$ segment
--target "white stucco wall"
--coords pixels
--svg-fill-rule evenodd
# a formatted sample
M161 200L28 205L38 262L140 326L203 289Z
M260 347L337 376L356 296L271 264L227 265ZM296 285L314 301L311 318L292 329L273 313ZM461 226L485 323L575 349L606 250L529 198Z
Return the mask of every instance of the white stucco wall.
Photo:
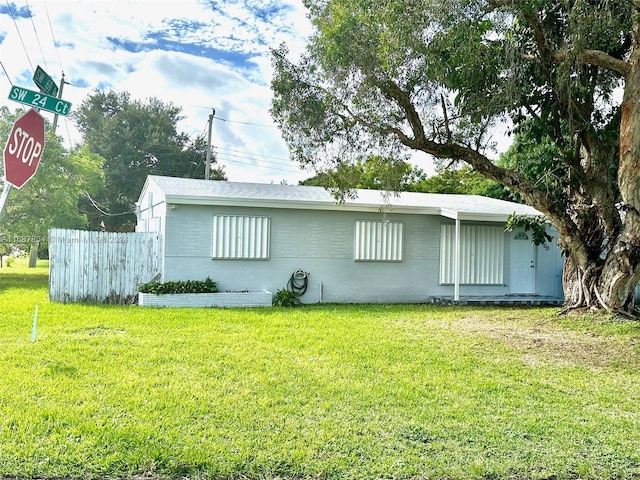
M452 285L439 285L440 225L450 221L439 216L387 214L388 220L404 222L404 261L396 263L353 261L355 220L383 220L382 213L373 213L308 210L221 207L180 205L174 210L166 209L164 280L204 279L209 276L218 283L220 290L266 290L274 292L286 285L292 273L299 269L310 273L308 291L302 298L304 303L328 302L351 303L424 302L434 296L453 295ZM214 214L269 216L271 220L270 260L212 260L212 219ZM462 285L460 289L461 295L504 295L510 292L506 284L487 286ZM543 251L538 260L550 268L551 262ZM539 280L539 285L547 285L549 281Z

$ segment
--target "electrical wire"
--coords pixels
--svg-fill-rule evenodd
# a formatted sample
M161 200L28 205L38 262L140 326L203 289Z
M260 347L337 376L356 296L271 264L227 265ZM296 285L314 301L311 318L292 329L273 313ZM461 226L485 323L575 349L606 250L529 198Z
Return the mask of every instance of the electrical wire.
M257 162L248 162L250 161L245 162L235 159L225 158L227 157L221 157L216 155L216 160L222 160L227 162L231 162L237 164L250 166L255 167ZM288 168L283 168L267 165L261 165L263 168L267 168L271 170L275 170L290 173L300 173L300 169Z
M243 154L237 154L224 152L220 151L221 152L216 152L216 157L229 158L236 158L253 161L257 163L260 163L269 165L273 165L281 167L291 167L293 163L289 162L277 162L264 159L256 158L255 159L254 154L247 152L243 152Z
M1 66L3 71L4 71L6 77L10 83L13 88L13 83L2 61L0 59L0 66Z
M289 163L289 159L287 158L269 155L256 153L250 153L250 155L273 159L276 160L280 160L285 164ZM216 147L216 149L230 152L241 153L249 153L240 150L230 149L231 148Z
M13 12L13 10L8 0L5 0L8 10L15 26L20 40L24 50L26 56L31 68L31 70L34 70L30 57L25 44L19 28Z
M38 46L42 55L42 58L45 66L48 70L48 67L45 54L44 53L34 21L34 16L31 10L27 0L25 0L25 4L30 17L31 22L34 32Z
M213 117L213 118L220 121L224 122L240 124L247 125L263 127L270 128L277 128L277 126L275 125L260 124L256 123L237 121L230 120L226 119L216 116Z
M198 162L196 162L197 152L194 152L193 156L192 157L190 166L186 177L190 177L193 168L197 166ZM204 136L204 134L207 129L207 125L206 124L199 136Z
M106 211L104 206L100 204L91 197L88 192L85 191L84 194L89 200L93 207L102 214L106 216L120 216L134 213L136 212L132 209L128 211L120 213L110 213Z
M64 70L59 51L57 42L55 37L53 28L52 24L46 3L47 2L43 2L51 34L53 40L54 48L55 48L61 70Z

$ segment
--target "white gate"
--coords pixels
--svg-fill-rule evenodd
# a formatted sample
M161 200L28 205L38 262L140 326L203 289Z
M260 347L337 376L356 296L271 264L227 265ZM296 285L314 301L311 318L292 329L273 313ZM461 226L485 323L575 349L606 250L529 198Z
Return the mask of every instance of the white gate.
M50 229L49 234L49 296L51 301L125 304L134 302L137 292L138 285L159 279L161 271L161 242L159 233L133 233L103 232L57 229Z

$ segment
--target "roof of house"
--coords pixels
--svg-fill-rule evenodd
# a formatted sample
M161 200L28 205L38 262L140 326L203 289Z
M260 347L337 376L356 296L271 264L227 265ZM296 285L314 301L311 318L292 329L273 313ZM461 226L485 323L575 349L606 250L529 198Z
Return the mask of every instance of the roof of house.
M441 215L451 219L505 222L510 214L541 216L540 212L529 206L477 195L443 194L404 192L398 193L359 189L354 190L356 198L346 199L344 203L337 202L333 195L323 187L292 185L248 183L194 179L159 176L148 176L140 198L153 185L161 191L167 204L219 205L301 209L356 211L379 211L383 209L391 213L403 213Z

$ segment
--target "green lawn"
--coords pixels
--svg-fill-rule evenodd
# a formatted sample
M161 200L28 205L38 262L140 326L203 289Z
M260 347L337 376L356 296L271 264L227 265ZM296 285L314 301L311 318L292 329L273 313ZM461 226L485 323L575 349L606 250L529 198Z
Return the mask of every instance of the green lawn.
M558 317L554 309L506 309L392 305L343 306L327 305L288 309L172 309L54 304L47 301L47 264L30 270L16 264L0 269L0 476L32 479L93 478L376 479L380 478L479 479L591 479L640 477L640 323L598 317ZM36 341L30 340L35 304L39 306Z

